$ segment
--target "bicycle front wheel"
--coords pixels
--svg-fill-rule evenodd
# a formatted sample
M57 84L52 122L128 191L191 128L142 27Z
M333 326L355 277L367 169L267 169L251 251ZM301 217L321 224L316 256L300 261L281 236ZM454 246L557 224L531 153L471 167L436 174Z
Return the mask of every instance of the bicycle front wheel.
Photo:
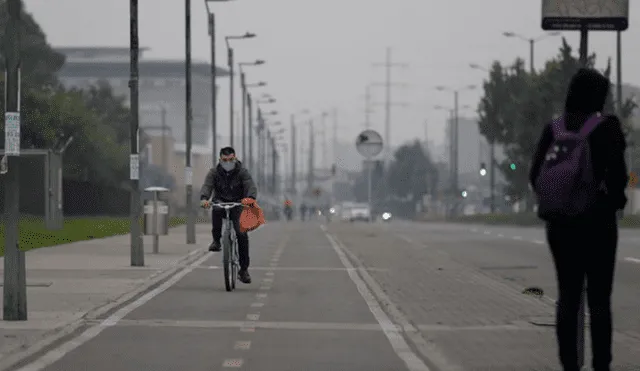
M231 291L235 288L235 284L233 274L234 269L233 268L232 248L232 244L228 234L222 238L223 250L223 263L224 279L226 291Z

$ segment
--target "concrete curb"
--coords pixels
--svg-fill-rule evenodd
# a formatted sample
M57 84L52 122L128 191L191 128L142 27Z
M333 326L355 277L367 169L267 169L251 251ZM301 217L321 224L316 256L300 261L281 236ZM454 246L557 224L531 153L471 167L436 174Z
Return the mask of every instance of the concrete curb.
M74 333L85 326L89 322L94 321L99 318L111 313L152 289L156 286L169 279L184 269L190 264L199 259L208 253L208 249L199 249L191 252L178 260L173 264L165 268L160 269L149 277L134 289L123 294L87 312L82 317L56 329L45 332L40 340L32 344L23 345L15 349L11 349L8 353L12 355L0 359L0 371L7 371L15 368L29 359L43 352L49 347Z

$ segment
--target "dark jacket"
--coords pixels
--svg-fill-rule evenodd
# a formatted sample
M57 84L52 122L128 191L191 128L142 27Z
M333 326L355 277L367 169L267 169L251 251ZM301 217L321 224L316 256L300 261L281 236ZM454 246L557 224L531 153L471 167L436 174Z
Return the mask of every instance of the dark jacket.
M609 218L619 209L624 209L627 199L624 193L628 179L625 157L626 142L619 119L613 115L609 115L591 134L589 139L594 176L598 182L604 182L605 188L601 193L594 207L592 216ZM609 92L610 84L606 78L595 70L581 69L574 76L569 86L565 104L565 123L567 130L577 132L591 115L604 109L605 102ZM536 150L530 172L530 183L534 185L539 173L546 154L553 140L553 133L550 123L544 128Z
M213 193L213 199L222 202L238 202L244 198L257 198L257 188L248 170L244 168L241 162L237 161L236 166L231 172L226 172L219 163L216 168L210 169L200 190L201 200L209 199Z

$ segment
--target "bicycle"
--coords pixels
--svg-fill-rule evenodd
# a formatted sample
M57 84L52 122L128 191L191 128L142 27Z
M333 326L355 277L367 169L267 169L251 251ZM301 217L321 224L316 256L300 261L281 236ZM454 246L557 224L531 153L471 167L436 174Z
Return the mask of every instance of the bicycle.
M223 255L223 269L224 273L225 287L228 292L235 290L239 268L239 257L237 237L230 216L230 210L236 207L245 206L241 203L231 202L226 202L224 203L211 203L209 207L215 207L223 209L226 211L226 215L223 219L222 233L221 240Z

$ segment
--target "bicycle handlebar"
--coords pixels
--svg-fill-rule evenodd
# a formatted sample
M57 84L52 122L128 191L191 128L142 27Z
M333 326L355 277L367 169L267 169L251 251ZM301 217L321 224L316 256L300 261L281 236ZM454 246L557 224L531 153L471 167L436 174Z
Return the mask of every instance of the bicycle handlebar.
M233 202L223 202L221 203L212 203L211 202L210 207L215 207L227 210L229 210L239 206L245 206L241 203Z

